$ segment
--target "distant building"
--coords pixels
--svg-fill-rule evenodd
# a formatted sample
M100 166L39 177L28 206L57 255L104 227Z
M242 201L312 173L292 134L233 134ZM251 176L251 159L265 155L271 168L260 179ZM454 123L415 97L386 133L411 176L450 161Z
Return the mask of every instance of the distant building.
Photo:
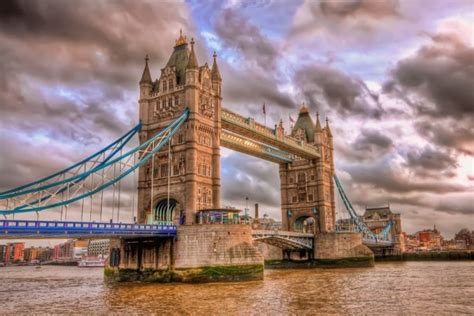
M23 242L20 242L16 243L9 243L5 245L0 245L0 262L1 262L6 265L11 263L20 262L24 261L24 244Z
M445 248L458 249L462 249L454 242L446 243L441 235L440 231L438 231L435 225L433 229L427 229L419 231L412 235L406 235L404 239L405 239L405 247L407 252L426 251L438 250L442 250Z
M466 228L464 228L459 231L459 232L455 234L454 240L460 243L464 243L465 247L465 249L474 249L474 230L472 231L470 231Z
M53 260L59 261L64 260L74 260L79 259L82 257L87 256L88 244L88 240L68 240L67 242L54 246L53 255Z
M441 235L440 231L437 230L436 225L432 230L428 229L420 231L415 234L419 243L419 246L420 250L441 250L442 246L442 241L443 239Z
M265 213L263 218L253 219L252 220L252 226L254 229L271 230L281 230L282 228L282 223L281 221L277 221L274 219L269 217Z
M8 246L6 245L0 245L0 263L5 264L6 262L6 257L8 250Z
M52 257L52 249L48 247L31 247L24 249L24 261L29 262L37 260L41 262L51 261Z
M395 248L401 252L405 251L405 240L402 234L401 223L401 215L398 213L391 212L390 206L386 206L384 207L380 207L366 208L364 214L358 217L360 218L374 234L378 234L383 231L386 226L393 221L393 225L389 233L389 239L395 242ZM337 222L338 229L342 231L356 231L355 222L351 219L342 219Z
M96 257L101 256L105 257L109 256L110 250L110 240L108 239L104 239L100 240L90 240L88 246L88 252L87 250L88 256L90 256Z

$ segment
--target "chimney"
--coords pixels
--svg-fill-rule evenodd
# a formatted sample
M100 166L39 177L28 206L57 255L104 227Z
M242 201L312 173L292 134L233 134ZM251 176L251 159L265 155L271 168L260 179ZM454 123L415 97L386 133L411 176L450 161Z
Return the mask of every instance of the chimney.
M259 204L257 203L255 203L255 220L259 221L258 220L259 218Z

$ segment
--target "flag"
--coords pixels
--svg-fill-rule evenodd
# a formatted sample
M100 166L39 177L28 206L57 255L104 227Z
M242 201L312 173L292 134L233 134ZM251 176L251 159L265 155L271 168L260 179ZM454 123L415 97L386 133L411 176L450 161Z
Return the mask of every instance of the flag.
M294 124L295 122L293 118L292 119L291 115L289 115L289 120L290 124Z
M263 108L262 108L264 116L266 114L265 101L263 104Z

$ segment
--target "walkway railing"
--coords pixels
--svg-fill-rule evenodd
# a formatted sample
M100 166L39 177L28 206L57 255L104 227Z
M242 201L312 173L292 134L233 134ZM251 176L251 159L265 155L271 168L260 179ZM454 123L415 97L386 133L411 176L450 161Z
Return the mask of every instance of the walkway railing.
M155 225L141 224L119 223L93 222L65 221L42 221L20 220L0 220L0 238L49 238L53 237L64 238L72 237L79 238L127 237L148 237L171 236L175 236L178 228L174 225Z
M303 157L303 158L312 159L320 157L320 154L316 147L306 144L286 135L279 137L274 130L256 122L251 118L245 118L227 109L222 108L221 115L223 129L227 129L232 132L240 134L238 129L249 131L251 135L243 135L250 137L254 140L263 142L295 155ZM232 128L232 126L236 127L238 128Z

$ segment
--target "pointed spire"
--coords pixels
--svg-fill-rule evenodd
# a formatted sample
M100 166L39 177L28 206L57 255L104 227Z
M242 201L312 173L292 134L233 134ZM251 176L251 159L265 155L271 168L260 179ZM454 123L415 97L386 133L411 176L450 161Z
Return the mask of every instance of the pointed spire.
M301 114L305 113L309 113L309 111L304 102L303 102L299 112Z
M179 38L175 40L175 47L182 45L187 44L187 40L186 36L183 36L182 31L182 29L180 29L180 34Z
M329 137L332 137L332 135L331 131L329 127L329 120L327 116L326 118L326 126L327 132Z
M321 132L322 128L321 127L319 116L319 112L317 112L316 115L316 128L315 126L316 132Z
M213 63L211 73L211 79L214 81L220 81L222 80L219 69L217 63L217 59L216 61L217 55L215 51L214 50L213 59Z
M147 53L145 60L145 66L141 79L139 83L141 84L146 83L150 83L151 85L152 81L150 71L148 65L149 58Z
M198 64L194 49L194 39L192 38L190 43L191 45L191 49L189 57L189 60L186 69L196 69L198 68Z

